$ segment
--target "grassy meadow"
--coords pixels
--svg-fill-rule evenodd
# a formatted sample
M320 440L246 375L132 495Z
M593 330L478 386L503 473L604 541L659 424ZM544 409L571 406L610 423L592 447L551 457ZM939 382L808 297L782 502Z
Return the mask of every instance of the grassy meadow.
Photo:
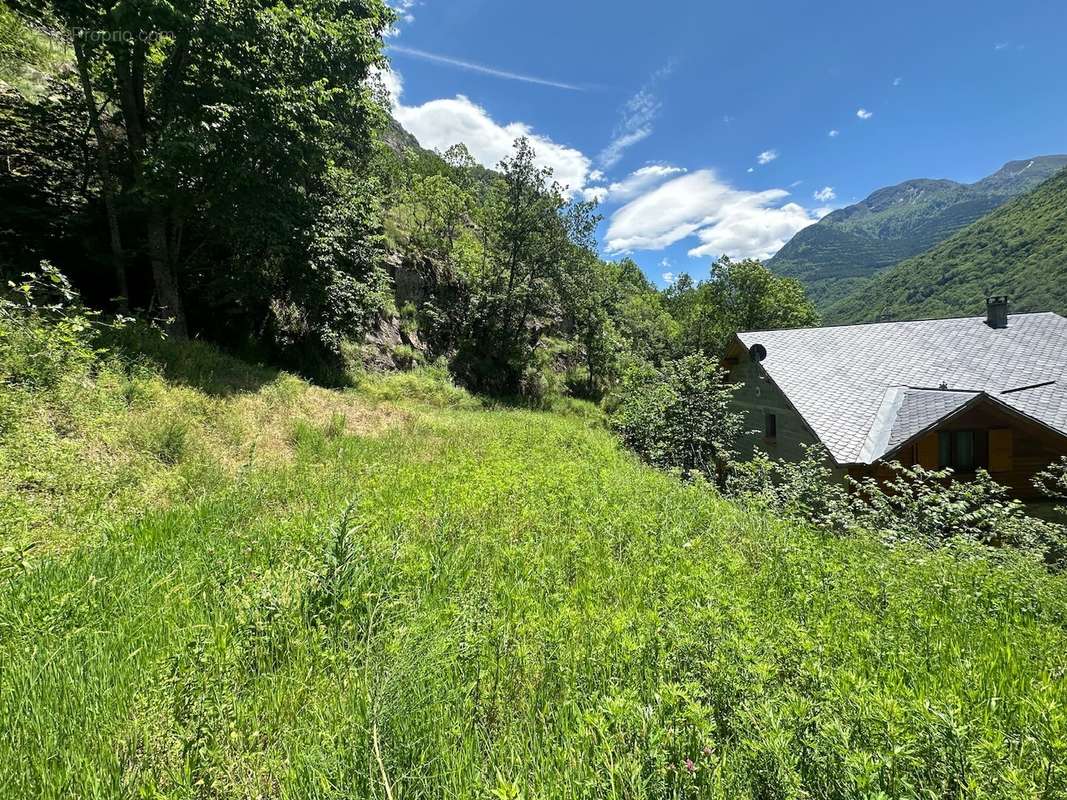
M0 327L0 527L0 797L177 798L1067 798L1067 581L1018 555L886 546L873 537L833 538L721 500L710 488L654 472L623 452L593 414L488 409L431 371L364 380L356 390L330 391L226 357L203 345L139 344L83 358L57 357L41 379L17 380L30 334Z

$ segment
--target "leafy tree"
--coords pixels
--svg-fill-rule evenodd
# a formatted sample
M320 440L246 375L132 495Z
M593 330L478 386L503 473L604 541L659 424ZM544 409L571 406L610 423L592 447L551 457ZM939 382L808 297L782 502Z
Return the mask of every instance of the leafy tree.
M521 394L524 373L535 363L534 353L542 337L563 321L569 272L587 260L597 220L589 203L568 204L559 185L551 181L551 170L536 166L534 152L526 138L517 140L514 155L500 163L501 176L489 190L485 215L485 260L470 275L470 311L455 364L462 378L472 387L495 394L512 395Z
M700 473L720 482L726 478L728 466L735 457L735 444L742 431L742 418L731 406L734 388L725 382L723 373L713 362L697 353L664 363L658 368L646 366L632 370L624 379L616 397L610 423L624 443L650 464L661 468Z
M749 260L734 262L724 256L713 265L709 279L694 286L689 276L684 276L667 291L668 304L682 328L681 335L683 347L688 350L698 350L710 355L720 353L732 335L738 331L776 329L813 326L819 324L819 317L800 283L794 279L778 277L764 267L759 261Z
M379 113L365 82L370 70L381 62L380 39L392 15L380 0L301 0L294 2L195 0L124 2L117 0L43 0L37 4L39 15L57 18L71 38L86 105L103 153L121 147L120 187L104 175L105 200L118 191L136 202L136 219L151 268L157 302L170 315L170 332L179 337L186 333L185 298L192 256L212 249L216 265L219 249L231 251L228 266L247 265L251 259L282 267L254 277L311 279L326 287L339 281L338 270L357 280L367 267L348 243L316 265L313 253L338 242L329 231L325 243L316 240L316 223L326 207L346 200L368 151ZM274 288L293 291L298 283Z
M57 79L43 82L41 97L31 100L12 89L0 87L0 162L4 167L0 172L0 273L9 280L37 268L41 260L56 260L67 254L80 261L92 260L92 253L85 254L85 241L73 241L87 235L91 206L97 198L96 188L91 181L94 155L92 143L85 135L85 115L75 86L64 80Z

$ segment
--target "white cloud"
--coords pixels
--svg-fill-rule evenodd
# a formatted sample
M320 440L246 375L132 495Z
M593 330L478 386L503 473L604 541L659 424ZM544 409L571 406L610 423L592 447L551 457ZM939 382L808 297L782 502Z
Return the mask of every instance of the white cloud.
M674 272L663 272L661 277L667 285L671 285L675 282L676 278Z
M391 38L399 35L400 32L399 27L404 24L412 24L415 19L412 9L418 4L416 0L389 0L388 5L396 12L397 17L396 23L386 33L386 38Z
M821 219L836 210L832 207L824 206L823 207L819 207L812 210L811 213L816 219Z
M695 235L701 243L687 252L694 257L727 255L740 258L767 258L775 252L799 230L815 222L815 217L797 203L777 204L790 194L782 189L753 192L736 189L720 180L708 169L678 177L637 198L612 215L606 237L606 247L609 252L640 250L659 250Z
M834 138L838 137L840 133L837 129L831 129L828 133L828 137Z
M401 125L415 137L423 147L443 151L454 144L463 143L477 162L489 168L495 168L501 160L511 155L515 139L525 136L535 151L538 165L551 168L555 180L568 187L571 193L582 193L590 177L591 161L581 151L558 143L534 130L524 122L498 123L482 108L463 95L433 100L418 106L407 106L402 103L403 84L401 76L392 70L383 70L378 74L389 94L393 115Z
M648 165L635 171L621 181L613 182L609 188L612 199L619 202L624 202L648 190L672 177L687 172L684 168L668 165Z
M895 77L892 83L893 87L897 87L901 85L903 81L901 77Z
M818 201L825 203L833 200L837 197L833 187L825 186L821 189L817 190L813 193L813 198Z
M757 156L757 160L760 165L765 165L777 159L778 157L778 152L773 149L769 149L762 152Z
M670 62L664 67L656 71L641 89L626 102L621 111L621 117L612 134L612 139L599 155L598 159L603 168L610 168L619 162L627 149L649 137L653 131L653 123L661 108L661 104L655 93L656 86L673 72L675 62Z
M746 169L747 173L752 173L754 172L754 168L752 167L750 167Z
M592 181L600 181L604 180L605 176L603 172L599 170L593 170L589 175L589 179Z
M1010 42L999 42L994 44L994 50L999 51L1003 50L1009 47Z
M581 193L583 201L592 202L594 201L599 203L604 201L610 192L607 187L600 186L584 188Z
M859 108L856 113L857 117L862 120L867 120L873 117L873 113L864 108Z

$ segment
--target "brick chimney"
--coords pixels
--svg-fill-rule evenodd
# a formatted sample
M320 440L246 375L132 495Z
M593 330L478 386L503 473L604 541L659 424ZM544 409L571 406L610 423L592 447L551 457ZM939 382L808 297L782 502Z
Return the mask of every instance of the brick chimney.
M986 324L993 329L1006 329L1008 326L1008 320L1009 298L1006 296L993 296L987 298L987 317Z

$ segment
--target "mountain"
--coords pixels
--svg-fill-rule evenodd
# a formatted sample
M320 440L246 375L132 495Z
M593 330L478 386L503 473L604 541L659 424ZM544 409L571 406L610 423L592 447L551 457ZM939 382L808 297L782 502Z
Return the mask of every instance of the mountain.
M1018 195L1028 192L1067 166L1067 155L1051 155L1007 163L995 173L973 184L963 184L948 180L917 179L878 190L861 202L833 212L815 224L798 232L767 264L776 273L801 280L818 307L826 308L852 291L865 279L885 268L928 250Z
M885 310L896 320L982 314L986 295L1003 294L1010 296L1014 312L1051 311L1067 315L1067 168L1028 193L1017 198L923 254L912 257L876 275L825 311L825 321L834 323L871 321Z

